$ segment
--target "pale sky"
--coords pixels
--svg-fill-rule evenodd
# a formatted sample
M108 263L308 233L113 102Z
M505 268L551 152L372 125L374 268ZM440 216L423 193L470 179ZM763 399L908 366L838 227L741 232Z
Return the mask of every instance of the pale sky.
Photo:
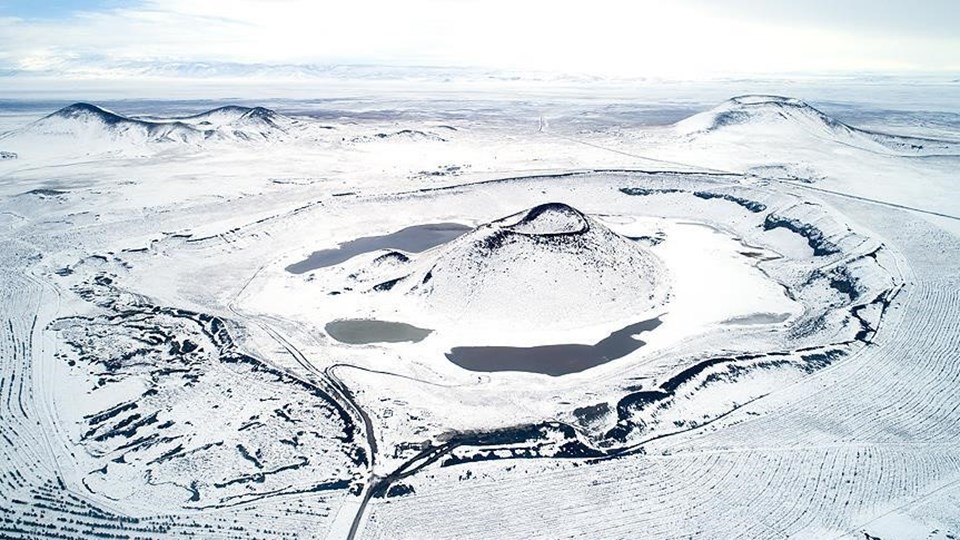
M356 64L448 66L625 77L674 77L679 78L802 73L817 74L864 73L960 72L960 0L726 0L619 1L589 0L578 2L530 0L141 0L0 0L0 74L42 74L60 76L123 76L129 69L173 63L207 63L309 65Z

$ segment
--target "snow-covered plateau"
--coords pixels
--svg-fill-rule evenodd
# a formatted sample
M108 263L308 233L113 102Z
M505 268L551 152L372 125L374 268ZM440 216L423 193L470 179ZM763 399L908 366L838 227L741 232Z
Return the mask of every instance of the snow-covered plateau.
M0 177L0 538L656 538L955 539L960 526L960 111L943 111L935 128L925 129L920 112L908 133L874 120L859 128L855 107L822 108L792 97L745 94L673 122L645 122L629 104L563 100L547 105L512 100L279 102L277 106L144 102L78 103L29 115L0 115Z

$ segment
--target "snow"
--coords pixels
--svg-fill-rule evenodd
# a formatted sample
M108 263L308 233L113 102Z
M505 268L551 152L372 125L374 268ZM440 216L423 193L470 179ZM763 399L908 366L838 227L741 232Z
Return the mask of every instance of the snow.
M297 140L308 142L314 141L327 130L325 126L315 121L290 118L262 107L225 106L202 113L183 117L127 117L88 103L75 103L27 125L0 136L0 144L26 157L53 160L68 158L146 157L184 148L196 151L208 146L231 145L249 141L278 142Z
M639 126L599 101L592 117L557 103L546 123L512 100L461 102L462 115L412 102L394 111L358 99L352 117L307 101L288 114L280 107L230 106L173 115L150 109L127 115L80 103L26 124L0 138L0 149L18 154L0 165L0 496L5 538L129 536L148 538L337 537L376 538L510 537L901 538L957 536L960 459L957 449L958 252L955 143L919 126L904 137L833 118L799 99L748 94L670 126ZM592 345L622 328L653 317L662 324L636 336L644 345L590 369L558 376L536 372L464 370L446 358L452 347ZM316 250L429 223L459 223L472 229L461 237L418 254L382 248L297 275L286 269ZM402 322L433 331L420 342L345 344L324 333L327 322L355 318Z
M452 242L429 260L398 285L417 297L426 316L449 319L459 325L484 327L483 332L568 329L590 324L622 321L629 317L641 320L662 307L669 295L670 281L656 257L634 242L613 233L600 224L567 205L550 203L482 226ZM576 318L568 317L571 312L579 313Z

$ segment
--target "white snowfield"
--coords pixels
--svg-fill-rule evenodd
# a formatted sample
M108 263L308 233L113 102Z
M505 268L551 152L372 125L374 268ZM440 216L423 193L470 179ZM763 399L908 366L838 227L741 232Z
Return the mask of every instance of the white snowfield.
M955 195L960 146L938 129L901 136L834 118L795 98L742 96L667 126L592 125L577 111L521 120L515 102L465 102L454 112L425 103L389 110L358 102L355 113L299 106L297 114L230 105L169 118L149 109L122 113L78 102L1 136L0 206L0 538L670 538L953 539L960 535L960 198Z

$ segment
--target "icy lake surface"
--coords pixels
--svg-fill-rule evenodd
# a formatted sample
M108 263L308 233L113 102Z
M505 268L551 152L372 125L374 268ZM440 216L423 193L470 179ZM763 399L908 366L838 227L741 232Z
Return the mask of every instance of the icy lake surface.
M326 332L337 341L350 344L391 343L404 342L420 342L430 334L432 330L420 328L404 323L365 319L348 319L329 322L325 327Z
M612 333L606 338L593 345L577 344L562 344L527 347L488 346L484 347L455 347L446 356L450 361L467 370L488 372L509 371L531 372L557 376L580 372L623 357L642 347L646 343L633 337L638 334L654 330L662 323L658 317L629 325Z
M304 260L288 266L287 271L296 274L301 274L312 270L342 263L357 255L381 249L394 249L418 253L450 241L462 235L472 228L458 223L437 223L411 226L387 235L362 237L344 243L335 248L316 251Z

